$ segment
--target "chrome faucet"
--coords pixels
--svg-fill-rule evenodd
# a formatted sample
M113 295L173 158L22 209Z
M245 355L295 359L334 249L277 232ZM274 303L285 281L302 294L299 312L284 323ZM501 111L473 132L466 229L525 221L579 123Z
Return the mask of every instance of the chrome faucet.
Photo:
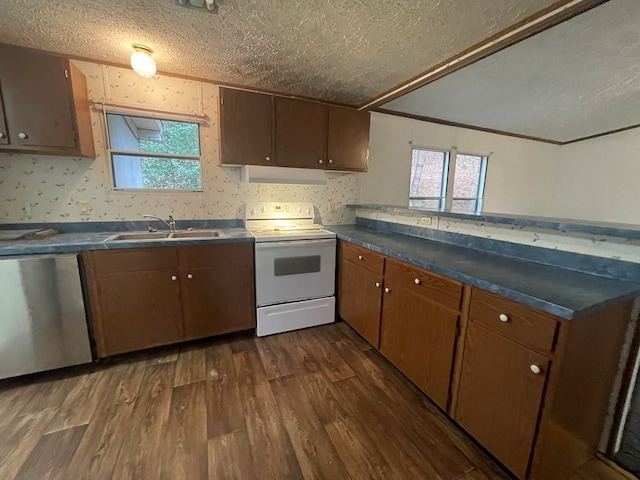
M169 215L169 219L170 220L166 221L154 215L146 214L142 214L143 218L152 218L159 221L163 223L169 227L170 232L175 232L176 228L176 224L174 219L173 216Z

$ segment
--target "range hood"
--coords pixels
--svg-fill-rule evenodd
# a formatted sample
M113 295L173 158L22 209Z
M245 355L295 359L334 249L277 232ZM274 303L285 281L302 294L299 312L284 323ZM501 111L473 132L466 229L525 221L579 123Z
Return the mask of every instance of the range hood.
M246 165L241 168L241 181L244 183L266 183L285 184L308 185L327 185L327 177L324 171L315 169L280 167Z

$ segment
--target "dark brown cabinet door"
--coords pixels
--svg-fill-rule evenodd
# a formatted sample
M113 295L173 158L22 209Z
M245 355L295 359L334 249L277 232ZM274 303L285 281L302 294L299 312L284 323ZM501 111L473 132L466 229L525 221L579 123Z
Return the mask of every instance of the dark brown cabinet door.
M98 357L103 357L181 341L183 337L182 324L182 313L176 251L174 248L138 248L89 252L84 255L85 270L88 284L92 324Z
M443 409L447 409L456 336L458 313L445 309L397 283L385 280L382 311L380 341L380 352Z
M241 243L183 247L179 249L185 339L192 339L255 328L255 305L253 244L249 242Z
M324 168L326 164L327 132L328 125L328 107L320 104L278 97L275 97L276 116L275 135L275 153L277 166L313 168Z
M471 321L467 334L455 416L455 420L507 467L520 478L525 478L533 443L549 366L548 359Z
M338 309L340 317L377 349L379 345L382 290L382 277L349 261L343 260L340 266L340 277L338 297L339 302Z
M220 116L221 156L222 164L237 165L274 165L273 144L273 96L225 88L220 88Z
M74 149L76 145L76 129L68 60L43 53L7 45L0 45L0 81L7 123L9 128L9 143L15 147L42 147L66 149Z
M327 163L326 168L338 170L367 171L368 161L368 150L370 123L370 113L366 112L336 107L329 107Z

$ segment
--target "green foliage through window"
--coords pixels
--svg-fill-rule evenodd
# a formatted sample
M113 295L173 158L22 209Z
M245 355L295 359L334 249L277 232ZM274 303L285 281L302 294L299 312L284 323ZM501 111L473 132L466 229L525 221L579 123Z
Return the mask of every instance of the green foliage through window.
M199 126L195 123L173 121L108 113L107 117L115 186L117 188L172 189L183 190L202 190L200 155ZM160 153L164 156L154 156L153 153Z

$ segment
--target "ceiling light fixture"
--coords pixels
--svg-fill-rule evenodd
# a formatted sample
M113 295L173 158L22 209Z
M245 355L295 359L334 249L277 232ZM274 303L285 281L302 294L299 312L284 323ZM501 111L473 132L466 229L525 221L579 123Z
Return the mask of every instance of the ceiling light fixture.
M131 65L134 71L139 75L145 78L150 78L154 76L156 72L156 63L152 56L152 50L148 47L138 44L134 44L133 47L134 51L131 56Z
M175 4L185 7L189 8L198 9L207 12L217 14L219 9L220 4L222 4L224 0L175 0Z

